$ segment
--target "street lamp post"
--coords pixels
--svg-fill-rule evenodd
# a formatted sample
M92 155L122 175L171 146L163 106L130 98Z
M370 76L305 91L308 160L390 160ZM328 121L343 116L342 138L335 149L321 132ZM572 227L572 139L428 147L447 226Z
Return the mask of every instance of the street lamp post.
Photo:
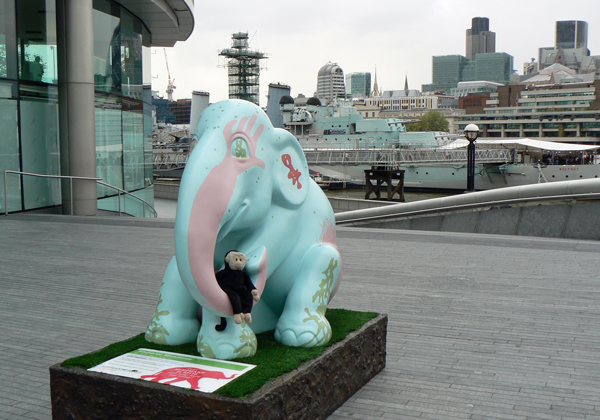
M466 137L469 142L467 153L467 186L466 191L471 192L475 191L474 186L475 159L475 141L478 137L479 133L479 127L474 124L470 124L465 127L464 132Z

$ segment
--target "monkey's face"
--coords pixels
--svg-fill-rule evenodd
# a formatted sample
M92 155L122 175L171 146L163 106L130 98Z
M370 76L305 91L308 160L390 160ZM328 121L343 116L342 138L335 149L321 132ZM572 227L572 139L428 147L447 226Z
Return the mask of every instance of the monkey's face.
M227 254L225 260L226 262L232 270L243 270L248 260L246 256L241 252L231 252Z

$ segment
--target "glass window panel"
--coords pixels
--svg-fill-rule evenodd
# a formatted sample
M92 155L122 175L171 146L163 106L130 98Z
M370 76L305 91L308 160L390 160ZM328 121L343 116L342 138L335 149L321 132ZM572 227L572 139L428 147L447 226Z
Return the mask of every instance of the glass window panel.
M17 2L17 16L19 68L21 79L53 84L57 84L57 60L56 37L56 17L55 0L31 0Z
M52 100L46 101L23 98L20 102L21 144L22 167L24 172L40 174L59 175L60 171L59 140L58 133L58 103ZM23 182L24 210L61 204L60 180L34 177L24 175Z
M144 145L143 143L144 151L144 187L153 184L153 177L154 173L153 164L154 155L152 146L153 142L152 135L152 105L144 102L144 114L143 118L144 130Z
M116 187L123 189L123 157L122 134L121 104L118 98L106 97L96 93L95 121L97 174L105 182ZM102 197L116 194L115 190L105 190L99 187L98 190L98 197Z
M14 0L0 0L0 78L7 78L16 79L17 75L16 66L17 62L16 55L16 32L15 19Z
M118 16L118 6L111 2L95 0L94 3L93 20L94 30L94 65L95 87L96 91L120 93L121 89L120 46L120 19Z
M121 82L123 95L140 100L142 100L142 82L143 76L142 53L142 26L141 22L128 12L122 8L121 17Z
M138 109L124 110L122 114L123 138L123 161L124 183L124 190L131 191L143 188L145 184L144 157L144 117L141 108L141 101Z
M2 127L2 136L0 136L0 172L1 176L0 185L0 212L5 214L4 179L4 170L11 170L20 171L19 156L18 123L17 100L0 99L0 127ZM21 184L19 175L9 174L7 179L8 187L8 211L21 211Z
M144 86L150 86L152 82L151 65L151 36L147 29L144 26L142 29L142 61L143 71L142 78Z
M13 3L13 0L0 0L0 77L5 78L8 76L7 69L6 44L7 21L11 17L6 13L7 3Z

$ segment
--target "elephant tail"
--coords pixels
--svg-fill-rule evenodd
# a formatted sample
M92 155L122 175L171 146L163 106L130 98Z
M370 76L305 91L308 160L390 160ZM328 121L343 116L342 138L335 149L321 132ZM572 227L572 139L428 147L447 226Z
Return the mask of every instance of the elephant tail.
M224 331L227 326L227 321L225 317L221 317L221 322L220 324L215 326L215 330L220 332Z

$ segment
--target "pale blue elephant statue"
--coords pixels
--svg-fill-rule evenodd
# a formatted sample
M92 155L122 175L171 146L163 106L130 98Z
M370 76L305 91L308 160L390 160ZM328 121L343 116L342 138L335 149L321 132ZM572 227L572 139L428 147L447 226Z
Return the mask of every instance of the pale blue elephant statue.
M283 129L274 128L265 113L253 103L239 100L226 100L212 105L203 112L194 135L195 145L186 165L180 186L175 227L175 253L165 273L155 314L150 323L145 336L148 341L172 345L196 341L199 353L210 358L233 359L255 355L257 348L255 333L274 330L276 340L287 346L315 346L327 344L331 337L331 328L325 316L326 309L341 281L343 265L336 243L334 214L327 198L317 184L310 178L306 158L296 138ZM216 282L215 272L223 268L225 254L232 249L243 252L249 259L245 269L262 297L252 310L252 324L234 322L231 302ZM227 322L224 332L215 329L223 316ZM199 306L203 308L201 327L196 318Z

